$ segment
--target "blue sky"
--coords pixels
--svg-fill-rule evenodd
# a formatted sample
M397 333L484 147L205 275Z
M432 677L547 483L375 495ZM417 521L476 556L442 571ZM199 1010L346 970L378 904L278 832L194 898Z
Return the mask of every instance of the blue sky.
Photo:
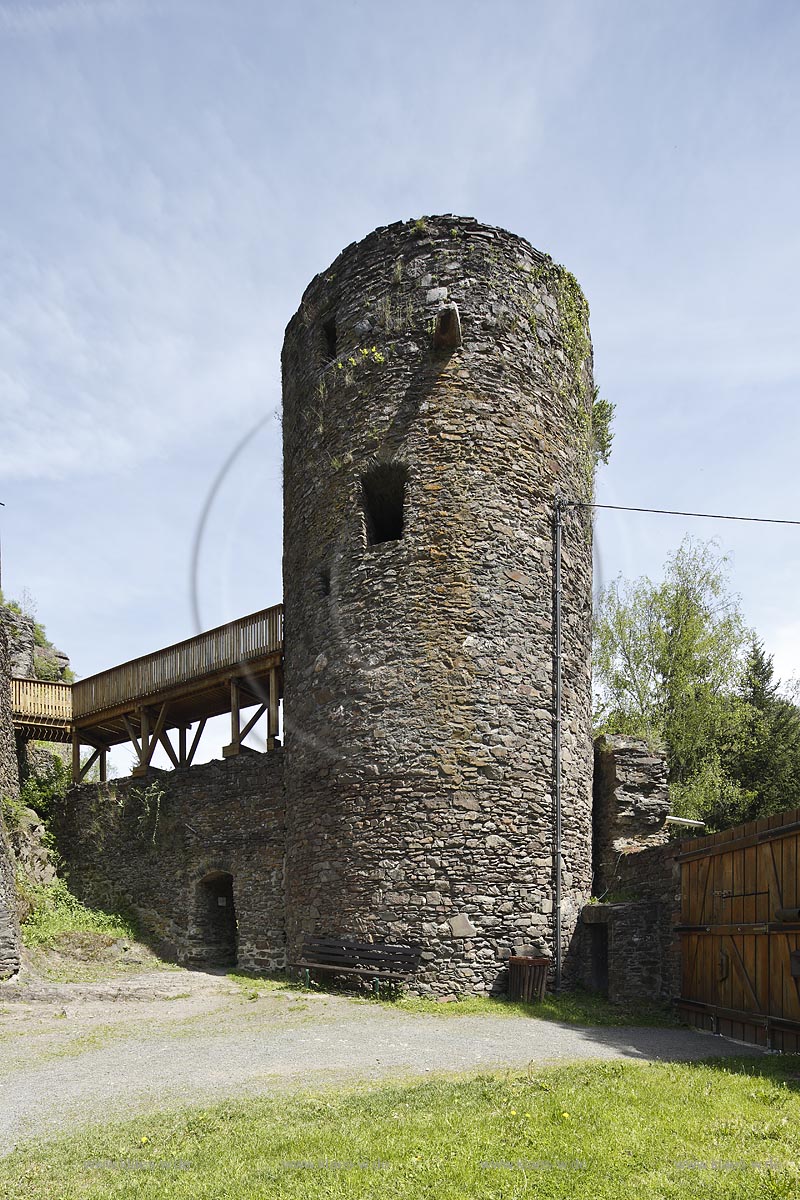
M472 215L520 234L575 272L591 305L596 381L617 407L615 452L599 479L598 498L607 502L800 518L797 475L800 424L799 5L787 2L609 0L386 3L244 0L0 0L1 197L0 348L0 487L4 591L32 593L48 630L82 676L194 633L189 569L199 516L220 466L246 432L262 422L220 485L201 546L198 599L205 628L280 600L279 356L283 330L310 278L376 225L438 211ZM686 533L720 538L747 618L762 633L784 677L800 671L800 530L608 513L597 517L597 575L655 575Z

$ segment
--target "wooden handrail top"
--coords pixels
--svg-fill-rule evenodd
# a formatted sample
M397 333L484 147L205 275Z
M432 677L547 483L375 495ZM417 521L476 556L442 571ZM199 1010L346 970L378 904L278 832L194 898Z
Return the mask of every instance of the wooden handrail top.
M228 668L235 668L272 654L281 654L283 647L283 605L279 604L243 617L139 658L134 659L77 682L72 687L73 716L77 718L155 694Z
M214 628L150 654L134 659L72 684L14 677L10 680L12 712L22 723L30 720L66 722L146 698L230 669L235 672L237 668L283 652L283 605L276 605Z

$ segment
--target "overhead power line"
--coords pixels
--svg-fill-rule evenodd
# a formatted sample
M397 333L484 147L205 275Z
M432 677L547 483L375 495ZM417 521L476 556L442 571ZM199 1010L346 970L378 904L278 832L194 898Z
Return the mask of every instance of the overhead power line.
M567 501L566 503L575 507L587 507L620 511L637 512L665 515L735 521L800 526L800 519L771 518L725 514L682 511L608 504L603 504L591 502Z

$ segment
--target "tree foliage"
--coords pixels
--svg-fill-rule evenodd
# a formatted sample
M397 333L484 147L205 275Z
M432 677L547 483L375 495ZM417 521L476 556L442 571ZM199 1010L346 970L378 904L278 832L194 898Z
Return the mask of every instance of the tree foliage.
M615 581L599 595L595 620L594 673L597 699L596 722L599 730L643 737L666 748L674 811L682 815L700 818L714 829L800 804L800 712L792 700L780 694L771 659L752 630L747 629L737 598L729 589L727 560L715 543L701 543L688 538L667 561L663 581L657 584L645 577L632 582Z

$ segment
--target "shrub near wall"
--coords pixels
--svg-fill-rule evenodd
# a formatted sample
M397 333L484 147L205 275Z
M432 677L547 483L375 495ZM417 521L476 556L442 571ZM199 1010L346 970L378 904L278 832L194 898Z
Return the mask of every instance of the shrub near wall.
M7 637L3 622L0 620L0 798L4 803L0 805L0 980L18 971L20 963L20 938L16 907L15 868L3 813L4 806L12 808L19 803L19 781L14 734L11 716L9 680L10 674Z

